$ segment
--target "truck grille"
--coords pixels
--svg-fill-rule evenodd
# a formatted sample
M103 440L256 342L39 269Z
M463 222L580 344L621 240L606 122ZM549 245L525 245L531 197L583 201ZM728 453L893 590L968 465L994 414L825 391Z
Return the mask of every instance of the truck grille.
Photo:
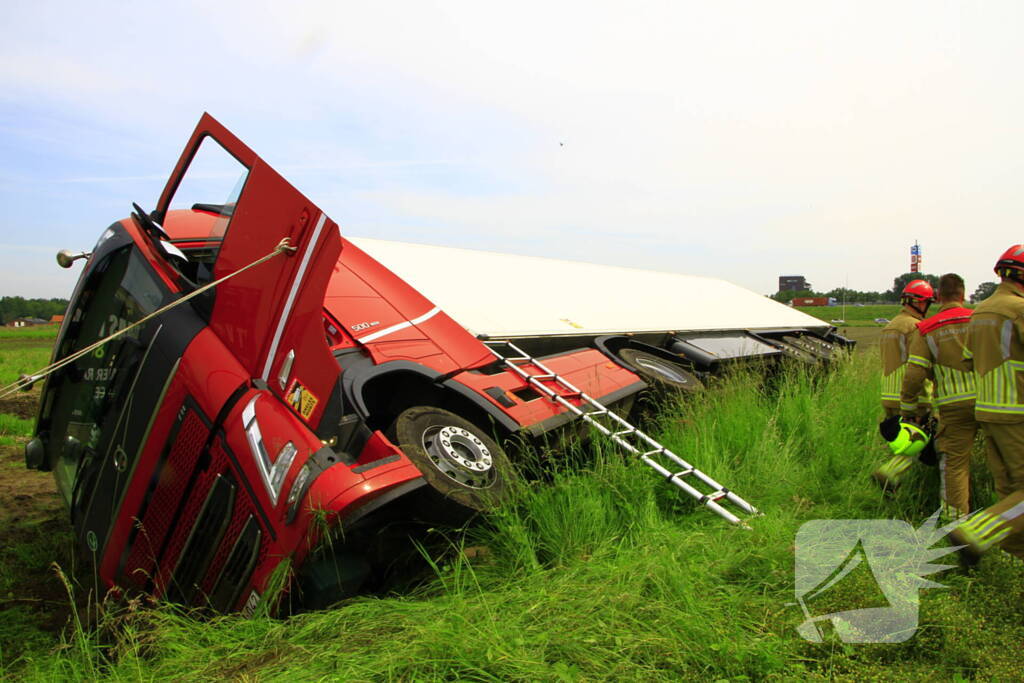
M137 516L140 521L132 530L127 543L127 556L122 565L123 582L128 586L147 591L152 589L152 578L156 571L159 555L173 524L178 504L185 492L209 434L206 420L194 409L184 407L170 433L164 450Z
M210 563L214 551L219 545L227 527L234 505L236 486L230 475L217 475L209 491L197 520L186 542L166 593L166 598L173 602L190 603L198 587L197 583Z
M238 601L242 590L247 584L255 566L262 555L261 548L262 533L256 518L250 515L247 520L243 529L232 549L223 570L210 596L210 603L213 608L221 612L229 611Z

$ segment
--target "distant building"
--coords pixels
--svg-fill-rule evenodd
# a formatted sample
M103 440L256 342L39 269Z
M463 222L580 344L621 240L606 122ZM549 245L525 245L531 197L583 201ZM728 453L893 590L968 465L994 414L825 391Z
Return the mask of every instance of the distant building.
M806 281L805 277L801 275L786 275L782 276L779 276L779 292L788 291L800 291L809 290L810 286Z
M62 323L64 319L64 315L53 315L50 320L49 323L54 324L58 324Z
M8 324L8 327L25 327L46 324L50 321L33 317L19 317Z

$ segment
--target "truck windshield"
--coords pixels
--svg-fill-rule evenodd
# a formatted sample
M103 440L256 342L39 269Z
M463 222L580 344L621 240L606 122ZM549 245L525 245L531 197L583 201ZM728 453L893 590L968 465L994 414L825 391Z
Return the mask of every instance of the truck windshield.
M134 377L159 323L153 320L109 342L57 372L49 381L43 417L48 423L47 450L61 491L74 515L82 501L76 500L76 492L98 463L115 454L117 423L129 398ZM129 244L102 256L89 273L71 312L69 326L63 336L56 358L62 358L142 319L161 305L167 294L136 249Z

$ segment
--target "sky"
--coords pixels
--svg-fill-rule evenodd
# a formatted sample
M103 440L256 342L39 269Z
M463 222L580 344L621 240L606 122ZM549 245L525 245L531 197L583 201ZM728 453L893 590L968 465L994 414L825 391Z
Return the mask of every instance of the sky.
M59 248L89 251L106 225L128 215L132 201L151 209L202 111L212 113L352 235L593 262L720 277L765 294L775 292L779 274L802 274L818 289L886 290L909 266L909 248L920 242L925 273L960 272L972 292L1007 246L1024 241L1024 40L1024 2L790 2L482 2L82 2L5 0L0 9L0 295L67 297L82 264L61 271L53 257Z

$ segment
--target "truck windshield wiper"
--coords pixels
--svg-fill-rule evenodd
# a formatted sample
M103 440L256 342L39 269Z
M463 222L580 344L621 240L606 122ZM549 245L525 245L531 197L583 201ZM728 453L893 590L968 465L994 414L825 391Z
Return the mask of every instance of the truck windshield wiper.
M147 234L150 234L157 242L161 239L170 240L169 236L157 222L153 220L151 216L136 203L132 202L133 211L132 215Z

